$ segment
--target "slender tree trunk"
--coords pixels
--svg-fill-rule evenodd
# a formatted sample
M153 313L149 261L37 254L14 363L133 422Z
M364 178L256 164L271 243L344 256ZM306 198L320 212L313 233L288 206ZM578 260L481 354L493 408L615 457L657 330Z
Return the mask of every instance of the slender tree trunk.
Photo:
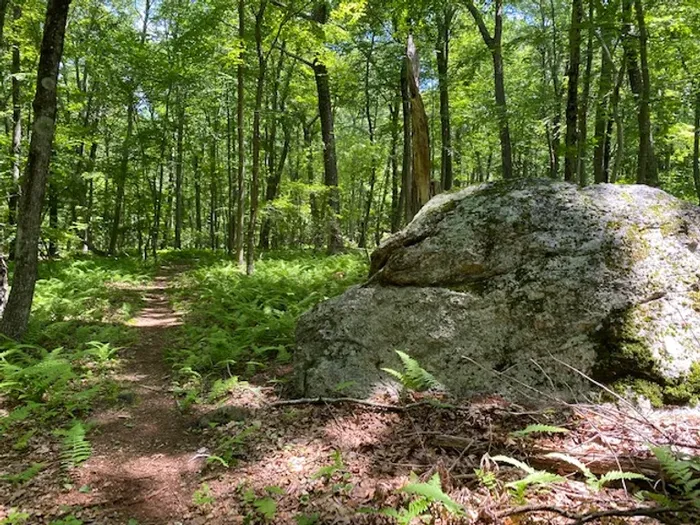
M365 105L365 116L367 123L368 135L372 151L371 157L369 189L365 203L358 244L358 248L365 248L367 243L372 203L374 198L374 190L376 182L376 157L374 149L375 143L375 122L372 115L372 111L370 87L370 69L376 36L372 33L370 48L367 54L365 66L364 91Z
M640 141L639 155L637 173L637 181L653 186L658 186L658 168L653 143L650 112L651 98L651 90L648 60L648 38L642 0L634 0L635 11L639 36L639 51L641 71L641 92L638 98L639 106L639 119Z
M126 134L123 145L120 166L116 182L116 193L115 202L109 246L109 254L113 255L116 253L124 202L125 188L128 172L128 167L133 130L134 108L133 96L130 91L127 112L127 127Z
M58 189L54 180L55 176L50 175L49 178L48 198L49 210L49 224L50 232L48 250L49 257L53 258L58 255L58 250L55 237L58 227L59 202Z
M578 91L580 64L581 28L583 17L583 0L573 0L569 36L568 92L566 114L567 125L566 138L565 169L565 181L574 182L578 180L577 171L578 135Z
M6 261L4 255L0 253L0 319L2 319L5 308L6 307L8 290L8 269Z
M36 87L36 93L33 104L34 120L29 150L28 164L19 204L19 215L16 246L16 264L12 287L2 321L0 323L0 332L11 338L17 339L23 336L27 327L32 304L38 269L38 247L42 215L42 209L50 163L57 107L57 91L58 73L62 54L70 0L49 0L48 2L40 54Z
M237 68L237 152L238 156L237 177L237 194L236 223L235 234L236 238L235 247L235 259L241 267L245 263L243 246L244 226L245 182L244 106L245 102L244 84L245 60L245 53L242 52L241 60ZM245 0L239 0L238 5L239 27L239 38L243 43L245 36Z
M510 135L504 77L502 49L503 15L503 0L495 0L495 16L493 37L489 32L481 13L472 0L466 0L466 6L474 19L485 43L491 52L494 72L494 90L501 148L502 173L505 180L513 177L512 145Z
M180 97L178 110L176 155L175 196L176 203L175 208L175 229L174 248L178 250L182 248L182 233L184 213L183 196L183 149L185 113L184 101Z
M10 147L11 165L11 186L8 205L8 223L11 228L17 225L17 211L20 194L20 170L22 127L20 89L20 44L16 36L12 46L11 72L12 76L11 86L12 106L12 134ZM16 24L21 17L21 8L18 4L13 7L13 19ZM9 249L9 258L14 259L16 243L13 239Z
M340 253L343 249L343 241L339 223L340 205L340 199L338 187L338 178L332 105L328 71L326 65L317 60L313 63L313 67L317 90L319 114L321 123L322 140L323 144L324 176L324 184L327 188L328 194L328 238L327 249L330 254Z
M592 72L593 57L594 21L594 0L589 0L589 7L587 19L588 27L588 31L586 49L586 61L584 73L582 97L579 106L579 136L577 158L577 177L580 185L585 187L588 183L588 179L586 169L588 118L588 109L590 98L590 91Z
M397 96L389 106L389 110L391 117L391 141L390 145L391 179L391 233L398 231L400 225L401 217L400 188L400 182L398 166L398 153L399 117L399 108L400 102Z
M448 82L449 50L451 27L454 10L451 6L446 6L437 16L437 22L438 38L436 46L436 51L440 100L441 142L441 184L444 191L451 190L453 183L453 162L451 126Z
M273 201L277 198L282 174L283 163L278 167L276 159L276 148L278 115L283 116L286 109L286 98L288 94L293 68L288 69L285 82L280 97L280 83L284 62L285 54L284 50L286 46L283 43L276 69L272 96L271 109L273 116L270 128L268 146L268 157L267 161L268 173L265 195L266 206L270 206ZM272 221L267 214L262 221L259 244L261 250L267 250L270 246L270 237ZM284 140L282 154L285 163L291 138L288 124L282 119L284 127Z
M201 175L199 167L199 157L196 153L193 157L193 172L194 178L195 200L195 217L196 239L195 244L196 248L201 248L202 232L202 216L201 193Z

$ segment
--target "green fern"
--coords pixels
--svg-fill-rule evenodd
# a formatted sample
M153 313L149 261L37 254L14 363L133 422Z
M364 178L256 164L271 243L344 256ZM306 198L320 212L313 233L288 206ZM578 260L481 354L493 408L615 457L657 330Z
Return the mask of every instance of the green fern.
M576 458L563 453L552 452L546 455L546 457L563 461L577 468L584 476L586 480L586 484L593 490L598 491L602 489L606 484L616 481L627 481L638 480L649 481L647 477L638 473L615 470L606 473L599 478L584 464Z
M92 451L91 443L86 439L86 430L81 421L76 421L70 429L66 430L61 430L54 432L58 435L63 437L62 444L62 450L60 456L63 465L67 468L75 467L90 458Z
M663 504L670 506L685 506L690 505L696 509L700 509L700 472L700 466L694 458L683 457L679 457L668 447L653 447L652 445L651 450L658 460L662 470L667 477L673 488L679 493L679 497L673 498L663 497ZM660 500L651 495L644 494L653 499Z
M401 383L403 387L409 390L420 392L432 389L442 388L442 386L434 376L421 367L417 361L404 352L396 350L396 352L402 363L404 371L400 372L390 368L382 368L382 370L393 376Z
M537 433L568 433L570 430L560 427L553 426L542 424L531 424L521 430L517 431L511 432L511 436L516 437L525 437Z
M464 516L464 508L443 491L441 486L442 484L438 473L434 474L427 483L419 482L417 476L412 471L411 476L411 482L399 490L414 497L407 506L399 509L389 508L383 509L378 513L395 519L399 525L411 525L417 521L424 522L431 519L429 511L431 505L438 503L445 507L450 513L456 516Z
M528 475L521 479L506 483L505 487L510 490L514 498L520 503L524 502L526 490L532 486L541 486L545 487L557 483L565 482L567 479L559 475L544 471L539 471L520 461L506 456L494 456L492 459L497 462L509 464L523 471Z

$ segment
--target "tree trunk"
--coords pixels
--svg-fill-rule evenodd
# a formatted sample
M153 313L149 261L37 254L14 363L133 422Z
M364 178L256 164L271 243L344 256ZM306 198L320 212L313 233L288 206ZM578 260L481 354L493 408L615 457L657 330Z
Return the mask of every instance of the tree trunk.
M454 10L451 6L447 6L437 15L438 37L436 47L436 53L438 73L438 79L440 98L441 144L441 184L444 191L451 190L453 183L453 162L448 82L449 50L451 27Z
M494 71L494 90L501 148L502 171L504 180L513 178L512 148L510 134L504 78L502 50L503 15L503 0L495 0L495 19L493 37L489 32L481 13L472 0L466 0L466 6L474 19L485 43L491 52Z
M278 115L283 116L286 111L286 103L293 69L289 67L282 93L280 98L280 80L284 64L285 53L281 50L276 69L274 86L272 96L271 110L273 115L268 143L268 175L265 194L265 201L268 208L277 197L283 168L289 150L291 137L288 123L282 119L284 129L284 139L280 163L278 167L276 159L276 150ZM261 225L260 240L260 250L269 250L272 221L269 216L265 216ZM286 48L283 42L282 49Z
M262 0L258 11L256 15L255 34L256 52L258 60L258 69L254 107L252 149L252 178L251 182L249 219L247 235L246 266L246 275L253 275L255 268L255 238L257 223L259 192L261 139L261 113L267 64L262 48L262 26L264 14L267 5L266 0Z
M365 115L367 123L368 134L372 152L371 157L369 189L365 203L364 212L361 225L360 236L358 243L358 248L366 248L367 239L369 227L372 203L374 198L374 190L376 182L376 173L377 169L376 165L375 142L375 122L372 115L370 84L370 68L376 37L372 33L370 49L367 54L365 66L364 91L365 105Z
M407 47L408 71L408 86L410 95L411 107L412 149L412 179L411 198L408 202L409 208L409 215L408 220L412 219L430 198L430 173L431 169L429 135L429 129L427 116L419 88L419 61L412 35L409 35Z
M343 241L339 223L340 203L338 184L338 176L336 154L333 115L329 78L327 67L321 62L317 60L313 64L314 73L317 90L318 104L323 144L324 182L328 192L328 209L329 213L328 228L328 238L327 249L330 254L340 253L343 249Z
M244 115L244 108L245 98L244 88L245 54L242 50L237 70L237 160L238 164L237 169L237 197L236 216L235 239L235 259L241 267L245 263L243 246L244 224L245 186ZM239 0L238 4L239 30L239 38L242 43L245 38L245 0Z
M202 216L201 193L201 174L199 168L199 157L196 153L193 158L193 171L195 195L195 225L196 233L195 248L201 248L202 232Z
M588 25L588 32L586 48L586 63L584 72L582 98L579 107L579 134L577 158L577 178L581 186L585 186L589 183L586 170L587 142L587 130L588 125L587 121L590 96L590 90L592 74L593 55L594 21L594 0L589 0L589 7L587 19Z
M134 103L132 99L132 94L130 91L127 112L127 128L122 150L121 162L116 181L116 193L109 247L109 254L113 255L116 253L123 207L126 181L128 174L128 166L133 128L134 112Z
M571 21L569 35L569 48L568 91L566 114L567 129L566 134L565 173L565 181L574 182L578 180L577 174L578 132L577 122L579 109L578 104L578 89L580 65L581 25L583 18L583 0L572 0Z
M641 92L638 98L639 104L639 117L640 143L637 173L637 181L653 186L658 186L658 168L654 150L650 116L651 92L648 58L648 38L642 0L634 0L635 11L639 35L639 51L641 70Z
M0 332L11 338L17 339L23 336L27 327L32 304L38 269L38 246L42 215L42 207L45 193L54 136L57 105L57 89L58 73L62 54L70 0L49 0L44 25L33 108L34 116L26 176L23 182L19 205L19 215L16 245L16 265L12 286L7 305L0 327Z
M185 115L184 101L180 97L178 110L177 131L176 162L175 191L175 198L176 202L175 209L175 231L174 248L178 250L182 248L182 240L181 242L182 233L184 212L183 199L183 151L184 129Z
M390 145L391 165L391 233L398 231L401 219L400 186L400 181L398 167L397 151L399 127L398 119L399 115L399 100L395 99L390 105L389 110L391 117L391 141Z
M17 210L19 201L20 187L20 170L22 130L21 117L20 80L19 75L21 66L20 59L20 44L16 36L12 46L12 55L11 70L12 78L11 85L12 107L12 133L10 149L11 161L11 187L8 204L8 224L12 229L17 223ZM16 23L21 17L21 8L18 4L13 7L13 19ZM16 244L13 239L9 249L9 256L11 260L15 257L15 248Z
M0 254L0 320L2 319L6 304L7 300L8 286L8 270L6 260L3 254Z
M403 112L403 146L402 169L402 184L400 198L400 208L402 209L404 222L408 223L412 217L410 213L410 204L412 201L412 188L413 184L412 163L412 135L411 112L411 102L408 77L410 65L407 57L402 61L401 80L402 112Z
M58 255L58 249L56 243L56 233L58 229L58 222L59 204L58 189L54 180L49 180L48 196L49 212L49 237L48 254L52 259ZM56 177L50 175L50 179L54 179Z

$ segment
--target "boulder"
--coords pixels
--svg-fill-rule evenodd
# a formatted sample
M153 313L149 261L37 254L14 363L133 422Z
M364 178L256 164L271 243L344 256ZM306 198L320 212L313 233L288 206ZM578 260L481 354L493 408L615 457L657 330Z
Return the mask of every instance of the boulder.
M522 180L481 185L433 198L404 230L390 237L372 254L369 280L315 307L300 318L297 329L297 381L306 396L333 395L342 385L344 394L368 396L392 382L382 368L402 369L395 350L405 351L456 397L497 393L519 399L552 397L578 401L601 389L593 381L612 386L622 393L632 387L656 403L693 401L700 390L700 208L652 187L604 184L585 187L545 180Z

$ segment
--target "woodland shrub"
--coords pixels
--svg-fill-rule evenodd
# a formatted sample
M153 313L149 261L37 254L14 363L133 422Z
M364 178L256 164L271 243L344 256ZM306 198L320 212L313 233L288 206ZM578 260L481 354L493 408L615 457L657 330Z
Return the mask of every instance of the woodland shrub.
M300 252L268 253L256 266L256 274L246 277L235 262L218 260L179 275L173 288L178 305L187 313L176 349L169 355L176 369L206 374L235 370L239 373L252 372L274 360L282 363L288 360L293 346L296 321L299 315L319 302L341 293L351 285L361 282L366 275L367 264L363 254L348 254L330 257Z

